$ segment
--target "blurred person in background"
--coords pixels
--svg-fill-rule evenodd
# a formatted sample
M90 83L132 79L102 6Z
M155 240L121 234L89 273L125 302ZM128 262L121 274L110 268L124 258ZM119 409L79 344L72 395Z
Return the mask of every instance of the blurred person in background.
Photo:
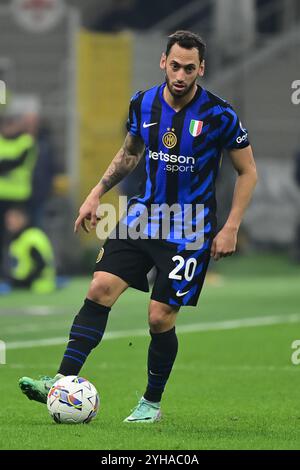
M32 192L29 204L29 211L33 225L34 225L43 229L45 224L45 216L47 203L52 194L54 178L57 173L57 170L55 162L55 152L51 130L47 122L42 120L38 113L31 112L24 115L23 120L24 129L35 138L37 144L38 156L33 172L32 179Z
M54 256L51 243L47 236L41 229L31 226L29 216L27 210L21 205L11 207L11 208L5 212L5 223L6 229L9 235L9 241L7 257L7 263L5 280L8 287L7 289L1 289L6 293L11 288L21 288L31 290L32 292L40 294L53 292L56 288L56 276L54 264Z
M32 181L34 168L37 160L37 147L34 137L24 130L23 116L12 101L0 119L0 276L3 269L3 251L5 240L5 215L8 209L15 203L22 203L28 206L32 193Z

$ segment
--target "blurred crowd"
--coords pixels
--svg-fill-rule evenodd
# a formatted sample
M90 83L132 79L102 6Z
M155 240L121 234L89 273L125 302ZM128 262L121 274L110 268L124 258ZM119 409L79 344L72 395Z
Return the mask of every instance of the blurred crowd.
M55 160L51 132L47 124L41 120L39 105L33 97L15 95L10 98L7 105L1 107L0 124L0 274L2 281L0 290L5 292L14 287L26 287L38 292L51 292L55 287L55 272L53 251L49 240L44 230L45 209L47 201L51 194L55 172Z

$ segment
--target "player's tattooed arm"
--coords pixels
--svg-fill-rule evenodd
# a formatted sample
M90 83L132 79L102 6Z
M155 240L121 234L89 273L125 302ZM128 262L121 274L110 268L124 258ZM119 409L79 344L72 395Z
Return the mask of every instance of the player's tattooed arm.
M123 145L114 158L99 183L93 188L80 208L79 213L74 226L74 231L77 232L80 225L87 233L89 230L86 221L90 220L90 228L95 228L97 224L97 217L96 212L99 204L99 200L103 195L117 184L136 167L144 152L144 141L139 137L135 137L128 133L126 137Z
M144 152L144 143L140 137L136 137L128 133L125 139L124 143L122 147L117 153L102 178L99 184L100 195L101 195L108 191L117 184L127 175L132 172L137 165Z

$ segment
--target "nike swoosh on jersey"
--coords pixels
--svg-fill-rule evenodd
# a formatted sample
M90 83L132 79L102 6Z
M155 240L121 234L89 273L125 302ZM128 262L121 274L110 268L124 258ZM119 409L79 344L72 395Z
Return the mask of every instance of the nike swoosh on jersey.
M143 128L148 128L149 127L157 124L157 122L153 123L145 123L144 121L143 126Z
M176 293L177 298L178 297L181 297L187 294L190 290L189 290L185 292L180 292L179 289Z

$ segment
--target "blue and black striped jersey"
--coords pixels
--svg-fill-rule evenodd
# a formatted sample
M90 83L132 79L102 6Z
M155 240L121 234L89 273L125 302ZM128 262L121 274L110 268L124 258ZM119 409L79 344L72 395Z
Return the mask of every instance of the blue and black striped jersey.
M148 207L152 204L180 204L183 208L184 204L204 204L207 218L212 222L215 218L216 207L215 194L215 182L223 149L240 149L249 146L247 131L242 125L235 111L226 101L199 86L193 99L183 108L177 112L168 105L163 96L164 83L144 92L137 92L131 100L127 125L128 132L133 135L141 137L145 144L145 163L146 177L141 194L134 198L134 202L141 203Z

